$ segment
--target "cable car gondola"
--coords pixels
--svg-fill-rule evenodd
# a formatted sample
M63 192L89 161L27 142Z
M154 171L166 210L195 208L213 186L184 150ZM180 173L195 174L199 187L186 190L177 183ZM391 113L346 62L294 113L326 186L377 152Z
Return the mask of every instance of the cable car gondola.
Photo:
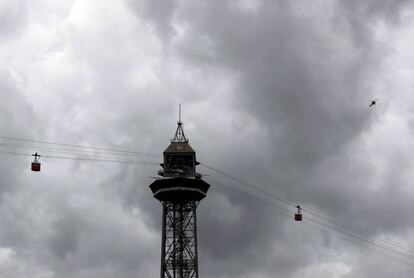
M298 210L294 217L295 221L302 221L302 216L301 212L302 208L298 205L296 206L295 206Z
M41 170L41 163L39 162L40 156L37 152L34 154L31 155L34 156L34 160L31 165L31 169L32 171L36 171L37 172Z

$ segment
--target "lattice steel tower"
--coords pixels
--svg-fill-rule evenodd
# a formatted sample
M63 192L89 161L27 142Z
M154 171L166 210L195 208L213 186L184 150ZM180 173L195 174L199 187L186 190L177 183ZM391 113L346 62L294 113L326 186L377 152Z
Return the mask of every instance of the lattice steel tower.
M163 168L157 172L163 177L153 182L150 186L155 198L160 201L163 207L162 222L161 270L161 278L198 278L197 222L196 213L196 209L199 202L205 197L210 185L203 181L200 174L195 171L198 164L195 153L184 134L180 113L177 130L170 144L164 152L164 162L160 164Z

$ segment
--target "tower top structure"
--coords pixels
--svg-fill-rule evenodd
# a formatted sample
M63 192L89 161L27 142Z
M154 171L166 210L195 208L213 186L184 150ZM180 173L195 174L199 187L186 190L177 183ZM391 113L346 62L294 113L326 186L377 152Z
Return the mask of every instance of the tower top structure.
M196 210L199 202L205 197L210 185L202 180L202 175L196 172L196 166L199 164L196 159L196 153L185 136L181 119L181 106L180 104L178 124L175 134L170 143L163 153L164 159L160 165L162 168L157 172L161 177L153 182L150 187L154 197L161 202L163 207L162 226L161 263L161 278L198 278L198 264L197 231Z
M162 201L180 202L184 201L199 201L204 198L209 187L209 185L202 180L201 181L202 175L196 172L196 166L200 164L196 159L196 153L189 143L189 141L185 136L181 119L181 104L179 107L179 117L177 129L175 135L170 144L163 152L163 162L159 165L163 168L158 171L159 175L164 178L156 181L150 186L154 193L154 197Z
M181 119L181 104L179 104L179 121L178 119L177 125L178 125L174 136L171 140L171 143L188 143L189 141L185 136L184 131L182 125L183 125Z

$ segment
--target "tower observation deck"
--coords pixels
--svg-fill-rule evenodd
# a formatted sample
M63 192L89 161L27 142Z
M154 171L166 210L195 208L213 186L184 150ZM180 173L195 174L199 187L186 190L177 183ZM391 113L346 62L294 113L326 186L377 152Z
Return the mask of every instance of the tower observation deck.
M161 269L161 278L198 278L197 220L196 217L196 210L199 202L205 197L210 185L201 179L201 175L196 172L196 167L199 163L196 160L196 155L185 136L180 116L176 132L171 143L163 153L164 161L159 165L163 168L157 172L162 177L149 185L154 197L161 202L163 208L162 221Z

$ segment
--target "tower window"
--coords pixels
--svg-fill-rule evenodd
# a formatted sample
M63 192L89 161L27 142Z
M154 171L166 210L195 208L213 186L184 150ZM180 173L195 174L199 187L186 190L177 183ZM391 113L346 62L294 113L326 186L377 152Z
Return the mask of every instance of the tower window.
M165 165L164 170L169 171L180 170L184 172L193 172L194 170L194 156L192 155L183 155L179 154L181 155L166 155L165 158Z

